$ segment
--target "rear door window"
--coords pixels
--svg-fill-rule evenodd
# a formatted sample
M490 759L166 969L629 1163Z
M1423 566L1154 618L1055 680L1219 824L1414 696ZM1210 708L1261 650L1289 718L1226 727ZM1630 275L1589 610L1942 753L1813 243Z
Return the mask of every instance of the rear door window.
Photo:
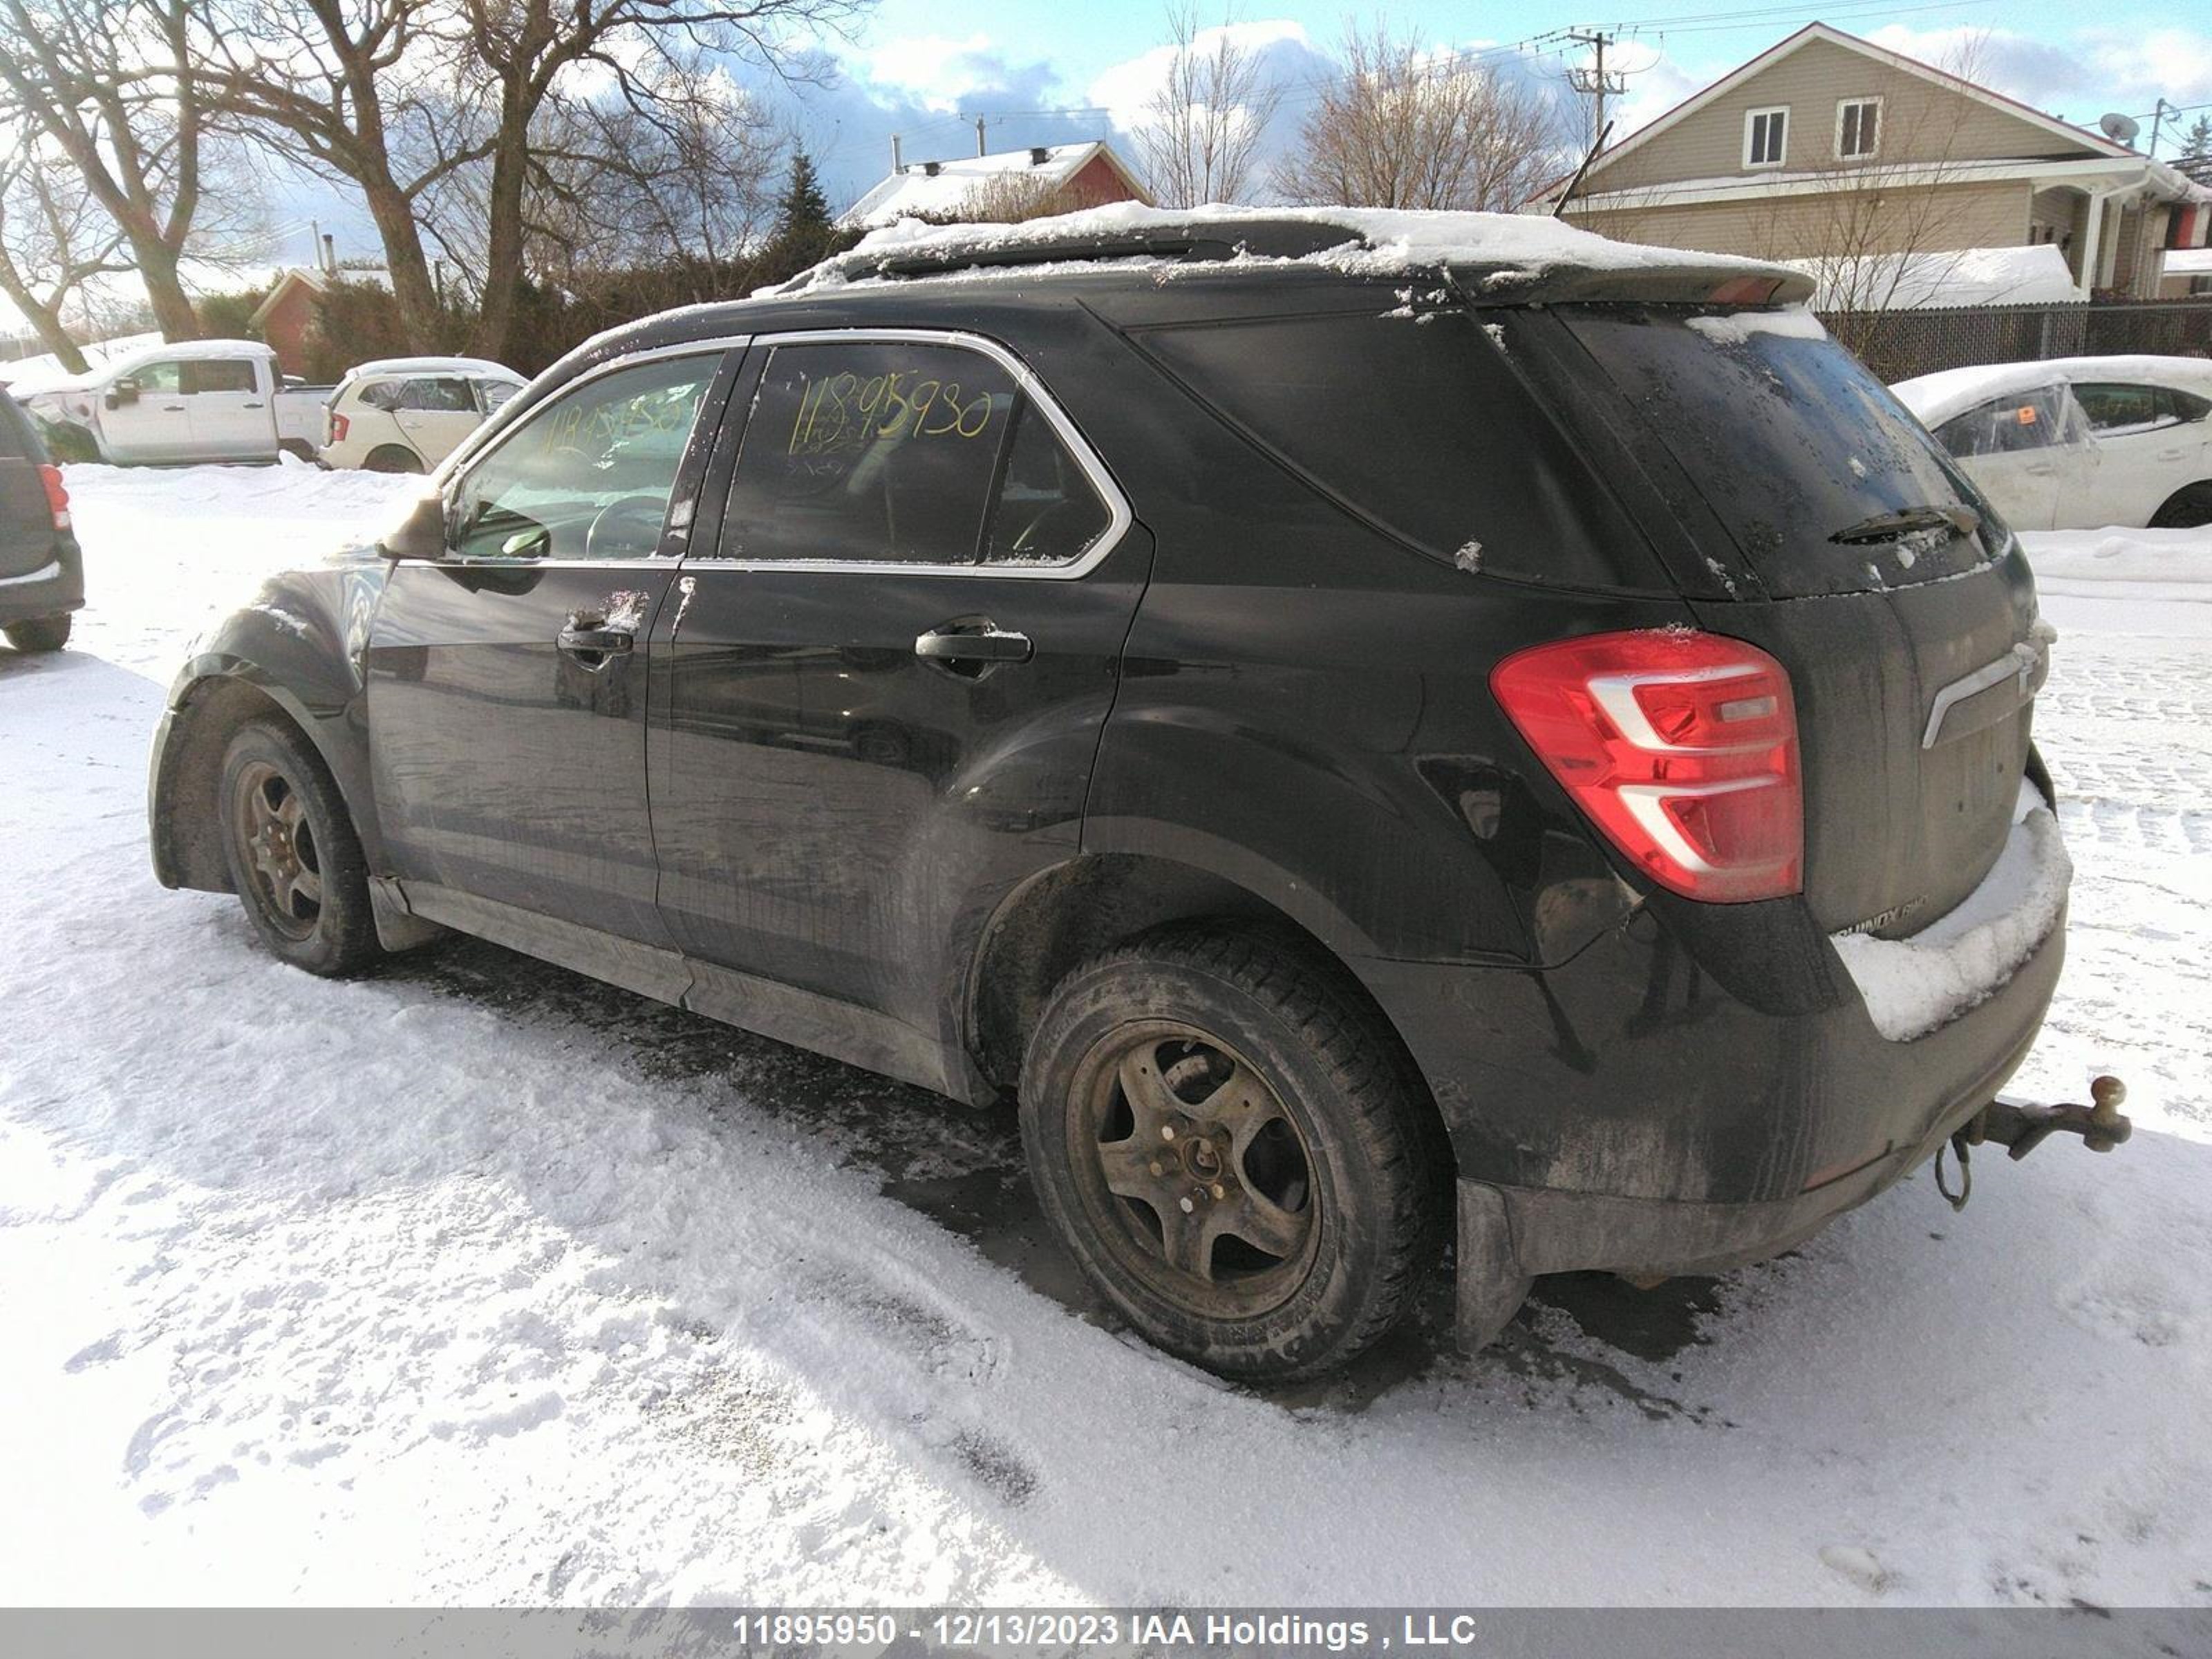
M1006 367L982 353L949 343L863 340L779 345L770 353L753 399L721 533L720 555L750 562L787 562L965 567L983 563L1054 565L1079 560L1109 528L1111 514L1043 406L1024 392Z
M182 388L185 394L252 392L257 389L255 366L251 361L241 359L189 360L183 365Z
M464 380L425 378L408 380L400 392L396 407L412 411L456 413L475 413L475 407L466 383Z
M1978 567L1998 551L1997 531L1977 491L1887 390L1846 349L1796 313L1730 313L1711 320L1682 306L1559 307L1558 315L1638 416L1647 441L1662 447L1696 487L1735 543L1741 562L1771 597L1872 591L1931 580ZM2014 428L2039 440L2063 426L2068 404L2015 401L2031 412ZM1978 520L1987 527L1984 535L1954 528Z

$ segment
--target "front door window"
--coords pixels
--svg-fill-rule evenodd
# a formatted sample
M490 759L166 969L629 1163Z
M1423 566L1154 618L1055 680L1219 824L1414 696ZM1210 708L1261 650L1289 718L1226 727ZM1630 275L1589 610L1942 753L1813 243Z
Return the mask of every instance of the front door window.
M702 398L721 362L720 353L661 359L597 377L533 412L470 469L453 490L449 514L449 545L461 556L601 561L651 556L659 546L672 489Z

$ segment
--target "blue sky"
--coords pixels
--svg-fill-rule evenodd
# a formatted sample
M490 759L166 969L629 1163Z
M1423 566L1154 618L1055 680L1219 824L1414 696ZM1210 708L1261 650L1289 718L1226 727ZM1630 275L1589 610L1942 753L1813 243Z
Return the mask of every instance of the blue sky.
M1544 0L1512 6L1402 0L1379 9L1397 30L1417 29L1431 46L1459 48L1522 40L1573 27L1602 26L1621 37L1613 61L1632 71L1615 138L1814 18L1933 61L1943 61L1964 40L1979 39L1978 79L2043 109L2087 125L2108 109L2145 118L2160 96L2177 105L2212 105L2212 16L2129 0L2092 9L2057 0L1957 0L1883 6L1848 0L1824 9L1759 9L1753 0L1620 0L1626 9L1609 16ZM1132 110L1155 81L1167 26L1157 0L1107 5L982 0L883 0L848 39L813 43L835 83L778 97L782 116L821 163L834 206L842 207L888 169L890 133L902 132L908 160L973 153L973 114L986 113L992 149L1115 135L1114 110ZM1291 92L1273 140L1286 142L1316 82L1328 77L1347 14L1379 15L1344 1L1242 0L1231 15L1239 37L1265 54L1269 73ZM312 211L337 229L343 252L374 252L366 218L336 195L287 188L273 208L272 259L304 259L307 241L297 222ZM1554 44L1518 60L1519 71L1554 84L1583 51ZM1062 117L1027 112L1048 109L1082 111ZM1218 22L1223 12L1201 10L1201 21Z

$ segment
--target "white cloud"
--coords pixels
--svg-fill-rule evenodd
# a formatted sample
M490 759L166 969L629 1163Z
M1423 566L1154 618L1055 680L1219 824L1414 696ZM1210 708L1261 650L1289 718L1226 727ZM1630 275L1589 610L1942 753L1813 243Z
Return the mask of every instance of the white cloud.
M843 55L848 67L869 85L906 94L915 103L934 112L955 112L968 94L1002 83L1006 67L987 33L978 31L963 39L935 34L903 37Z
M1164 45L1110 67L1091 80L1088 93L1090 103L1109 110L1113 123L1127 131L1144 124L1146 102L1166 81L1176 56L1176 47ZM1202 55L1212 51L1224 37L1237 46L1255 53L1282 42L1307 46L1310 39L1303 24L1291 19L1231 22L1200 30L1194 39L1194 50Z

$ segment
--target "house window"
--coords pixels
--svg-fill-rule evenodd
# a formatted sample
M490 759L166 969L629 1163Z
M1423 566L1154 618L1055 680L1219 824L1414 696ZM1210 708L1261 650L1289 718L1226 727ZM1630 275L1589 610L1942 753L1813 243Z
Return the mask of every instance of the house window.
M1784 106L1749 111L1746 118L1744 165L1750 167L1781 166L1786 160L1788 108Z
M1838 103L1835 149L1836 158L1844 161L1869 159L1879 154L1881 100L1877 96L1842 100Z

